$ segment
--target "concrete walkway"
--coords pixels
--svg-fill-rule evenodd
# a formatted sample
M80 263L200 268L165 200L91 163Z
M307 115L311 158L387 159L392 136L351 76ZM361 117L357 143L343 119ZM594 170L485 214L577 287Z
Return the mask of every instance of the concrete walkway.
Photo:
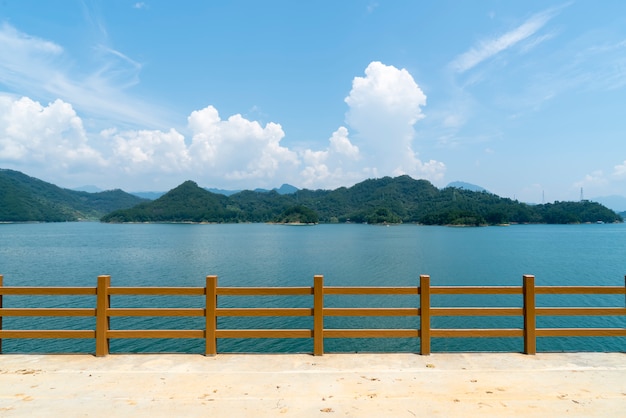
M85 355L0 355L0 417L103 417L132 416L168 417L198 416L223 417L424 417L513 416L626 417L626 353L582 353L525 355L521 354L474 353L469 354L435 354L428 356L409 354L328 354L318 358L306 354L290 355L219 355L215 357L196 355L112 355L102 358Z

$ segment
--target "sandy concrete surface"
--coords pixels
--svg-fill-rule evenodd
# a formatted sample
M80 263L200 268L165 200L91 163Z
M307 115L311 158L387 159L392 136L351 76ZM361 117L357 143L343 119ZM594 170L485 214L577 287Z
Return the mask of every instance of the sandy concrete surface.
M99 358L89 355L0 355L0 417L114 417L119 416L188 417L200 416L221 417L453 417L484 416L591 417L626 417L626 353L580 353L527 355L506 353L472 353L423 356L412 354L329 354L319 357L303 354L250 355L242 354L211 357L179 354L135 355L115 355Z

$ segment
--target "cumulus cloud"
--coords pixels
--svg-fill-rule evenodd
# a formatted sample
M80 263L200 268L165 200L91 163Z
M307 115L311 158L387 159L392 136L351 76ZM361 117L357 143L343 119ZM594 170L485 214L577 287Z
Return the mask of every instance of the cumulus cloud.
M285 134L280 124L272 122L264 124L236 114L223 119L215 107L210 106L191 112L187 119L186 136L177 130L108 128L96 133L87 133L80 118L70 104L59 99L46 106L25 97L0 96L0 164L24 167L35 164L39 170L23 170L33 175L40 174L45 179L62 178L76 186L92 182L102 187L123 187L129 190L164 190L186 179L193 179L203 185L226 188L273 187L283 182L310 188L333 188L350 185L369 177L406 174L437 181L443 175L446 165L437 161L421 161L413 149L415 138L414 124L423 117L422 108L426 103L426 97L407 70L373 62L366 68L364 77L354 77L350 93L345 99L349 109L346 115L347 126L340 126L320 149L291 149L282 144ZM81 173L72 179L62 172Z
M426 96L415 82L410 73L405 69L401 69L378 62L371 62L365 70L365 77L354 77L352 85L352 89L344 101L351 107L346 119L350 125L358 129L370 129L372 120L368 118L375 112L381 111L388 115L394 116L395 120L391 123L403 122L405 125L412 126L417 120L422 118L421 107L426 105ZM382 117L375 117L374 122L379 121Z
M318 151L306 150L299 155L305 168L299 173L302 180L302 186L309 188L335 188L350 185L358 181L363 179L364 172L358 163L361 158L360 150L356 145L352 144L349 138L349 130L345 127L341 127L334 132L329 140L329 146L324 150Z
M192 112L188 118L188 126L191 136L187 139L174 128L168 131L154 130L128 130L119 132L115 129L103 130L100 134L100 139L107 143L111 152L110 159L120 173L138 178L167 176L178 180L190 178L206 185L236 188L266 186L274 185L294 170L299 164L298 154L279 144L284 135L280 125L272 122L263 127L258 121L251 121L237 114L222 121L216 108L211 105L203 109Z
M221 120L217 110L212 105L204 109L192 112L188 119L189 127L193 133L190 153L194 159L194 163L198 168L216 170L221 173L226 179L235 180L273 178L285 166L298 166L297 154L285 147L281 146L280 142L284 135L282 128L278 123L268 123L264 128L258 121L250 121L238 114L231 116L226 120Z
M330 144L330 150L337 155L342 155L354 160L359 159L359 148L351 143L348 137L348 131L346 127L341 127L336 131L334 132L329 140Z
M146 130L118 132L114 129L109 129L101 132L102 139L110 141L114 159L123 171L130 174L135 174L153 171L167 173L179 172L188 170L191 161L184 137L174 129L167 132L156 130Z
M28 98L15 99L9 96L0 96L0 162L7 163L34 164L43 170L76 170L80 168L105 166L105 162L100 153L90 146L82 122L70 104L57 100L45 106Z
M426 105L426 96L406 69L401 69L378 62L371 62L365 70L365 77L354 77L352 88L345 100L349 107L346 117L347 124L357 132L353 141L360 149L368 166L368 170L373 176L407 174L419 177L426 177L434 180L441 177L445 168L445 164L432 161L425 163L421 162L413 148L415 137L414 124L423 117L422 107Z

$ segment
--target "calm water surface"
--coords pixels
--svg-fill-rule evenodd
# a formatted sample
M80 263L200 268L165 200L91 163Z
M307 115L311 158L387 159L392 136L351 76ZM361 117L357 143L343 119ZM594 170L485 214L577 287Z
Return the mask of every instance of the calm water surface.
M314 274L324 274L326 285L416 285L420 274L430 274L432 285L519 285L523 274L535 274L537 285L623 285L626 272L626 224L596 225L519 225L507 227L466 228L432 227L409 225L387 227L366 225L323 225L304 227L257 224L236 224L220 225L60 223L56 224L0 224L0 270L6 286L95 286L97 275L111 274L113 286L204 286L205 276L216 274L222 286L311 286ZM544 351L626 351L626 338L543 338L538 340L538 349ZM433 339L433 351L521 351L521 339ZM203 352L202 340L112 340L112 352L151 351ZM419 341L411 339L385 340L326 340L326 351L417 351ZM219 351L312 351L312 342L305 340L219 340ZM3 351L93 351L93 341L4 340ZM418 319L385 318L326 318L327 327L418 327ZM434 317L433 327L521 327L521 318L462 318ZM433 296L433 306L521 306L519 299L473 297ZM537 326L577 326L626 327L626 318L540 318ZM221 326L242 327L274 325L287 328L313 326L309 318L265 318L260 320L221 318ZM347 306L363 304L370 306L418 306L416 298L360 300L327 296L327 306ZM113 299L122 306L153 304L161 306L203 306L202 299L128 298ZM581 306L624 306L624 297L602 297L576 296L567 300ZM34 306L51 306L68 303L57 298L34 297L30 300L5 297L5 307L27 304ZM149 328L155 325L151 318L112 318L114 327ZM311 306L311 298L267 298L262 301L269 306ZM171 319L168 328L202 329L201 318ZM25 327L28 321L20 318L4 318L4 329ZM537 304L562 305L564 301L557 297L539 296ZM246 299L220 299L221 306L245 306ZM93 306L93 298L73 298L69 303L78 306ZM72 319L72 328L92 327L91 319ZM48 318L37 322L57 329L59 319Z

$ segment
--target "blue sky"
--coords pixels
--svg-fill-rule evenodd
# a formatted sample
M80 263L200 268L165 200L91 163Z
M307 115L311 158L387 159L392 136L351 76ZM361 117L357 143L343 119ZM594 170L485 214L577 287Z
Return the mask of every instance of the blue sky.
M190 178L205 187L232 189L277 187L284 183L315 189L348 186L368 178L405 174L429 180L439 187L458 180L477 184L498 195L530 202L579 199L582 187L585 198L626 194L626 1L550 1L244 1L2 0L0 4L0 167L15 169L64 187L94 185L102 189L119 188L129 191L166 191Z

